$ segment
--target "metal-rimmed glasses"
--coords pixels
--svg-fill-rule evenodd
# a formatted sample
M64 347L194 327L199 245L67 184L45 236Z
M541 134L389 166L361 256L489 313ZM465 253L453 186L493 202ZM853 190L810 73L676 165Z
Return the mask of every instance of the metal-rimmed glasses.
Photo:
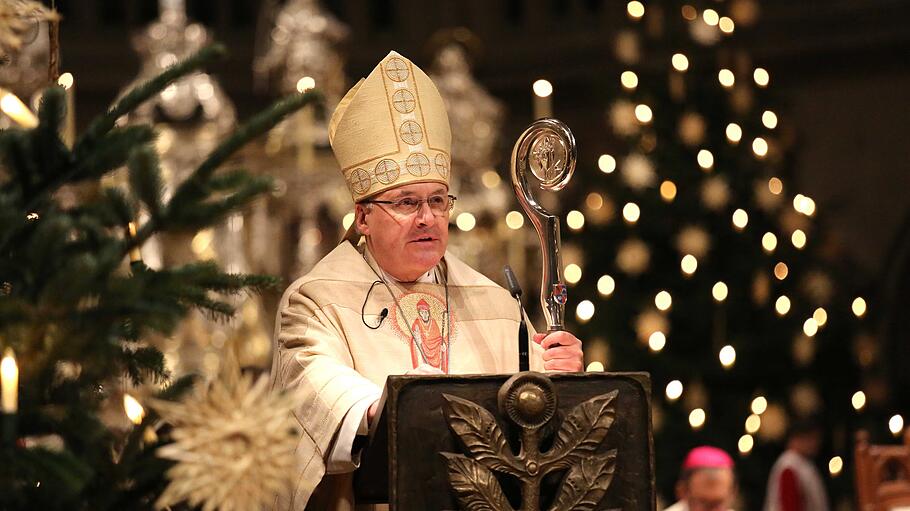
M393 212L403 216L408 216L417 212L423 203L427 204L433 214L437 216L443 216L453 209L457 197L450 195L431 195L425 199L421 199L414 197L404 197L395 201L377 200L365 200L360 203L381 204L388 205Z

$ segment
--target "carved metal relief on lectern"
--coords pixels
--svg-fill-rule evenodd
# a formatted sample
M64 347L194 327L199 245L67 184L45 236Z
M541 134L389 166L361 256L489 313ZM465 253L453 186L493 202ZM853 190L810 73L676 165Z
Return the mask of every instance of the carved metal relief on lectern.
M495 510L515 510L507 498L495 473L517 479L521 486L521 511L537 511L541 509L540 484L548 474L560 471L565 472L550 509L556 511L596 508L610 486L616 466L617 449L602 452L601 445L615 419L615 406L618 390L592 398L574 407L560 423L556 393L550 379L541 373L525 372L514 376L503 384L498 393L499 413L520 429L520 451L515 455L505 432L490 411L468 400L447 394L443 395L447 404L445 412L448 424L468 455L442 453L447 462L449 481L461 508L466 511ZM540 446L553 438L549 449L542 451Z

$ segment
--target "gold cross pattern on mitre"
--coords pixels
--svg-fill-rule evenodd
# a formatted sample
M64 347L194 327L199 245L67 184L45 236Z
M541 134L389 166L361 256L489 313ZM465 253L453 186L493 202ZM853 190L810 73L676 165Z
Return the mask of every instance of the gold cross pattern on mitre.
M357 202L389 189L411 183L438 182L449 186L451 131L443 100L435 86L427 75L409 60L393 50L379 63L365 79L361 79L341 100L329 123L329 140L353 199Z

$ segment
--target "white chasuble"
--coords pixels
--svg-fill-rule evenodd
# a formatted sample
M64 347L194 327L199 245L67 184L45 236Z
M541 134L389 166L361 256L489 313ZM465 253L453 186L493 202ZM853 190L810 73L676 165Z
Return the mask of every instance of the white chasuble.
M377 275L382 271L351 244L345 241L285 291L278 308L271 378L271 390L299 392L299 403L292 412L303 430L297 449L299 475L291 499L277 499L275 509L288 510L316 509L333 511L354 510L350 473L326 475L326 463L340 426L353 406L363 410L363 401L380 393L388 375L403 374L424 362L451 374L513 373L518 370L519 307L509 293L447 252L438 269L440 284L384 282ZM530 369L543 371L540 346L531 341ZM443 428L438 434L449 434Z

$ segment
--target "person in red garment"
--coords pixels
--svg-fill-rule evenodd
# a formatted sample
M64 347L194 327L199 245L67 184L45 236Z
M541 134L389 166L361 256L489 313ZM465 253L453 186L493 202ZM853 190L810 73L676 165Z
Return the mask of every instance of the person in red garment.
M676 495L679 500L664 511L727 511L731 506L736 495L736 486L733 460L726 452L718 448L709 446L701 446L693 449L688 453L683 463L680 477L676 487Z
M812 461L819 451L822 439L821 426L815 420L799 420L792 425L788 434L787 447L775 463L769 477L764 511L826 511L830 509L822 477Z

